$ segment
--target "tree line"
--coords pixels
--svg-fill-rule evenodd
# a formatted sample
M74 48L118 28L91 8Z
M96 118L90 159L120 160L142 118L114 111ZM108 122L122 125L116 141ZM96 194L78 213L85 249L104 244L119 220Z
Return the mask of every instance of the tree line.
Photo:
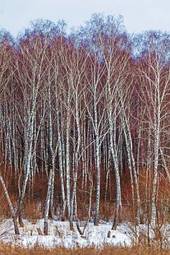
M73 221L79 219L78 210L82 205L78 198L81 192L85 192L87 219L93 218L95 225L99 225L101 196L107 201L110 186L114 187L111 201L114 205L113 218L113 229L117 226L124 208L123 193L123 176L127 176L126 181L130 187L131 205L135 211L135 220L138 225L143 215L143 207L141 198L145 192L145 200L149 202L149 220L152 224L156 224L160 179L162 175L168 183L170 179L169 165L170 133L170 34L161 32L151 31L138 35L132 36L127 33L121 19L110 16L93 15L91 19L77 31L66 33L66 28L64 22L53 23L48 21L40 21L35 23L15 40L6 32L0 32L0 144L2 170L0 178L4 193L8 201L11 214L17 226L17 218L23 227L24 206L29 187L33 182L36 187L36 181L42 173L48 184L44 188L46 195L43 202L44 226L44 232L48 234L48 217L56 218L56 210L60 207L60 216L69 220L72 229ZM17 202L15 207L12 203L5 184L6 180L3 174L10 170L17 179ZM146 190L140 190L140 176L146 172ZM35 188L31 187L33 193Z

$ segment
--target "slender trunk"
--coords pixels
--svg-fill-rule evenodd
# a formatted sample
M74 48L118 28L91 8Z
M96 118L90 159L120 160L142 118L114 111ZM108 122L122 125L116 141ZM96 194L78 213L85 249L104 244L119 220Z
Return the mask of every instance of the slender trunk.
M114 165L114 169L116 184L116 204L114 220L113 224L112 229L116 229L118 221L118 218L120 218L120 215L122 207L121 189L120 175L119 168L118 158L117 153L116 142L115 140L117 139L113 139L113 124L112 120L113 118L111 113L111 109L110 108L109 115L109 122L110 144L110 148L113 161Z
M14 230L16 235L19 235L20 234L18 225L17 220L16 214L10 198L9 195L9 194L6 187L5 183L2 176L0 174L0 180L4 193L5 196L7 200L11 215L13 220L14 226Z
M44 216L44 234L47 235L48 235L48 220L49 214L50 204L51 196L52 182L53 176L54 174L52 169L51 169L49 174L48 185L46 199L45 205Z
M62 216L65 217L66 201L65 189L64 182L64 176L63 161L63 154L62 149L61 136L59 128L59 120L58 123L58 146L59 162L59 170L60 178L61 186L62 202Z
M70 201L71 197L70 190L70 140L69 142L70 134L70 118L69 114L71 113L67 112L67 119L66 136L66 193L67 209L67 215L68 219L70 217L71 209Z
M128 157L128 162L130 170L131 178L133 178L132 185L134 181L135 187L135 191L134 198L136 201L137 202L133 204L136 204L136 222L138 226L140 223L140 219L141 215L140 210L140 201L139 186L138 179L135 162L134 155L133 156L132 140L128 124L125 116L124 115L122 119L123 123L123 129L125 138L126 146Z
M96 175L96 202L95 215L94 224L97 226L99 223L99 215L100 199L100 156L99 139L98 134L96 134L96 146L95 144L96 150L96 172L97 170Z

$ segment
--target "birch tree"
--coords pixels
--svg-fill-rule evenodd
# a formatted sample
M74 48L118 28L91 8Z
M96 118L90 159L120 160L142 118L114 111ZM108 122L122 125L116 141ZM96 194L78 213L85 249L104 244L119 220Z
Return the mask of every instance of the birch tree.
M37 36L32 35L34 36L21 40L19 52L16 53L16 78L19 84L23 99L24 117L23 115L24 133L24 144L23 173L23 177L21 189L21 193L19 198L18 209L19 221L21 226L23 225L22 218L23 203L24 201L28 179L30 175L31 171L31 166L33 158L34 150L33 152L34 144L35 122L36 120L37 106L40 89L42 84L42 80L44 76L45 70L44 64L47 45L46 41L43 41L41 37Z
M169 114L169 104L168 100L170 89L169 67L167 69L167 61L165 52L167 52L166 45L164 42L164 37L159 35L155 33L149 33L148 36L149 42L147 45L147 49L141 61L141 66L139 71L142 81L142 97L147 107L147 116L148 122L151 128L152 142L153 165L152 163L153 171L153 176L151 196L151 222L154 227L156 223L157 213L157 202L158 185L159 171L159 167L160 153L162 151L163 143L162 137L168 128L170 124L166 125Z

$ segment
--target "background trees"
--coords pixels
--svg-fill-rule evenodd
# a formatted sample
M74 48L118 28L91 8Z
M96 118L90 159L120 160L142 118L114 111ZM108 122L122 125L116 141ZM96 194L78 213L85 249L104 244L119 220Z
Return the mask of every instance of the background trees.
M170 177L169 168L169 92L170 82L169 49L169 35L153 32L147 33L135 38L130 38L125 31L122 21L111 16L105 17L94 15L90 21L78 31L69 35L65 34L64 23L60 22L56 25L48 21L35 24L32 29L26 31L15 43L7 36L1 40L0 49L0 91L1 95L0 110L0 131L1 141L0 146L1 154L2 178L9 182L13 179L13 187L9 188L9 193L15 194L15 205L13 211L19 218L19 223L23 225L22 218L26 212L26 201L33 201L40 200L41 206L41 214L44 214L44 232L48 234L48 217L69 219L71 229L73 226L73 220L92 218L97 226L101 217L113 217L113 229L117 226L118 221L125 218L128 202L130 205L127 212L133 212L129 220L136 220L137 224L144 220L146 207L143 203L143 193L141 181L146 174L145 199L149 205L151 215L150 220L155 223L159 209L159 191L162 180L168 186ZM43 184L39 191L40 180ZM161 203L167 209L167 204Z
M169 69L167 66L168 62L167 49L168 46L165 42L165 37L168 41L168 36L150 32L152 33L147 34L146 38L144 39L147 46L146 49L141 58L141 62L139 66L139 72L141 79L142 86L141 87L141 99L145 102L146 112L146 120L150 135L149 138L151 146L151 160L152 162L150 171L153 168L153 180L151 194L151 221L155 226L156 217L157 213L156 206L157 196L159 188L159 177L160 173L159 170L162 165L166 164L164 160L163 150L165 141L163 137L168 132L169 126L168 120L169 118L169 94L170 90ZM169 177L169 172L166 166L165 167L167 178Z

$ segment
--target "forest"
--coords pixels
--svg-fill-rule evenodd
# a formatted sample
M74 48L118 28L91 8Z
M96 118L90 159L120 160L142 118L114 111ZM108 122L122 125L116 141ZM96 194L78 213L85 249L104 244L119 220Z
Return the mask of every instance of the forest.
M81 234L80 221L92 221L96 227L103 221L112 221L112 229L116 229L121 222L131 222L136 225L143 224L150 224L154 226L163 222L168 224L170 220L170 108L170 34L159 31L149 31L133 35L127 33L121 17L105 16L94 14L91 19L78 29L69 32L64 21L54 23L47 20L40 20L35 22L15 39L3 29L0 33L0 199L0 217L12 218L16 234L20 233L19 226L23 227L25 219L44 219L43 235L48 235L48 225L49 219L68 221L72 230L75 221Z

